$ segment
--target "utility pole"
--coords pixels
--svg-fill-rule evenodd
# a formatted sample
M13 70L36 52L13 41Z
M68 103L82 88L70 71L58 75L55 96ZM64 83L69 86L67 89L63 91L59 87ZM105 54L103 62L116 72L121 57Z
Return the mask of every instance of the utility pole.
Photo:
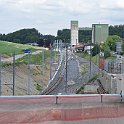
M67 51L67 43L66 45L66 59L65 63L66 67L66 79L65 84L66 82L65 87L65 92L67 95L67 56L68 58Z
M30 95L30 51L28 51L28 95Z
M13 54L13 97L15 94L15 51Z
M91 77L91 43L90 45L90 79Z
M59 48L60 50L60 43L59 45L60 41L58 39L58 67L60 63L60 53Z
M50 43L50 81L52 78L52 47Z
M2 66L1 57L1 53L0 56L0 97L2 94L2 84L1 80L2 76Z
M42 49L42 80L44 83L44 49Z
M54 70L55 68L54 73L55 73L57 69L57 65L56 58L56 49L57 47L56 42L55 40L54 51Z

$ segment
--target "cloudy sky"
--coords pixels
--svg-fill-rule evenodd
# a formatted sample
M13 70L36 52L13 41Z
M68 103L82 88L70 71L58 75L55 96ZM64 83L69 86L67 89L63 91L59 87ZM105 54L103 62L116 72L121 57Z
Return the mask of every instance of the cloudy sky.
M0 33L9 33L20 29L27 28L34 28L38 29L40 33L45 34L51 34L56 35L58 29L69 28L70 28L70 20L78 20L79 22L79 26L82 27L91 27L92 23L107 23L111 25L122 24L124 23L124 0L0 0Z

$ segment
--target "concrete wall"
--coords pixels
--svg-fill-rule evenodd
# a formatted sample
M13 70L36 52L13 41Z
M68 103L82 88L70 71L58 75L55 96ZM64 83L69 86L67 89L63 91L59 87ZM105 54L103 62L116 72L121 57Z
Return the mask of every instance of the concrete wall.
M103 86L108 93L117 94L118 94L122 91L123 94L124 92L124 73L120 74L116 74L108 73L104 71L102 72L100 72L100 79Z

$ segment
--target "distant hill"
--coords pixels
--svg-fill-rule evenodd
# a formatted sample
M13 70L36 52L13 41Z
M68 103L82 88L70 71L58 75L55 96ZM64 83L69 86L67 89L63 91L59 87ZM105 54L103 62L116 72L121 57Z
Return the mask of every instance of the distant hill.
M6 34L0 34L0 40L8 41L11 42L25 44L30 43L34 43L34 42L39 44L40 46L44 46L49 47L50 43L52 43L55 37L56 36L48 35L43 35L40 33L34 28L30 29L22 29L15 32L11 33L4 35Z

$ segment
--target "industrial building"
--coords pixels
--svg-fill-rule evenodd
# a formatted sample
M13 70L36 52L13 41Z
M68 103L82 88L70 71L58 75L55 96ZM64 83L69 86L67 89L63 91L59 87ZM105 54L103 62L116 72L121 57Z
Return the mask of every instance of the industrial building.
M97 44L99 44L106 41L108 37L109 33L109 28L108 24L92 24L92 43Z
M72 47L79 45L78 35L78 31L81 30L92 30L92 43L97 44L99 44L105 42L107 40L109 33L109 28L108 24L92 24L92 28L79 28L78 23L78 21L74 20L76 21L72 20L74 21L71 21L71 46L74 46Z

